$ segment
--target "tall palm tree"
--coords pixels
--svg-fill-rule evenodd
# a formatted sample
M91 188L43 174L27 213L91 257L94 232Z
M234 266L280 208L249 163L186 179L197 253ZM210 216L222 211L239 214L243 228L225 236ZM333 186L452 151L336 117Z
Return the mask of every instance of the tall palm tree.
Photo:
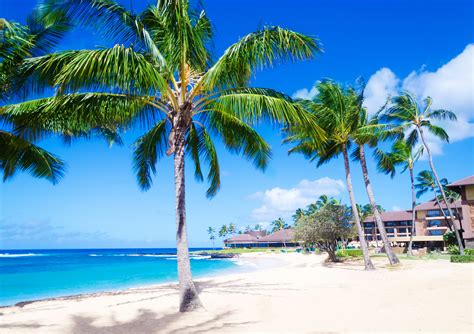
M443 188L434 165L430 148L426 141L425 134L425 130L443 141L449 142L449 137L445 130L441 127L433 124L432 121L437 120L457 120L456 115L451 111L442 109L432 110L432 99L429 97L425 98L423 105L419 104L415 96L409 92L405 92L404 94L393 99L393 105L387 111L384 116L389 120L395 122L400 130L407 132L407 142L413 146L417 144L419 139L421 139L422 144L427 154L431 170L433 174L437 186L443 200L446 204L449 214L449 219L454 227L456 226L453 213L450 205L447 200L446 195ZM464 249L461 242L459 231L455 228L456 234L460 248L460 254L464 254Z
M233 234L236 233L236 227L234 223L230 223L228 227L228 232L229 234Z
M299 208L295 211L295 213L292 217L294 222L296 223L298 220L305 216L305 211L303 209Z
M214 251L215 249L215 229L212 227L208 227L207 232L209 236L209 238L212 242L213 248Z
M43 55L52 49L62 38L64 34L71 27L61 16L52 21L43 20L34 13L28 17L26 26L0 18L0 103L4 104L14 99L21 99L27 92L19 88L21 83L19 69L27 57ZM19 170L28 172L37 177L45 178L54 183L58 182L64 174L64 164L61 159L36 145L36 141L46 134L41 132L43 123L39 122L32 124L34 120L26 120L5 114L3 108L0 106L0 170L3 174L3 182L14 175ZM33 131L27 126L34 126L38 131Z
M113 123L122 128L130 127L138 123L149 130L134 143L134 166L140 186L145 190L151 187L156 163L165 153L174 157L178 272L180 291L180 311L188 311L201 306L191 274L187 236L185 193L185 154L189 155L195 167L195 177L200 181L204 180L201 159L208 164L209 197L214 196L220 187L219 163L212 136L222 139L225 147L234 153L239 153L253 161L256 167L264 170L270 155L270 148L250 125L261 120L267 120L274 123L296 123L311 120L300 107L294 105L288 96L270 89L249 87L249 80L257 68L264 68L285 60L296 61L313 57L320 50L316 39L279 27L267 27L245 36L227 49L219 59L213 61L209 48L212 41L212 25L204 10L190 5L186 0L161 0L138 15L128 12L124 7L110 0L76 0L66 1L48 0L41 6L45 16L50 17L61 13L76 24L93 28L117 44L110 48L61 52L29 60L25 72L38 78L41 83L51 85L57 89L57 96L30 101L7 108L9 112L19 114L55 115L59 118L92 117L107 124Z
M392 266L400 262L398 258L395 254L388 239L384 223L379 210L372 187L367 166L365 150L365 146L374 147L378 145L379 141L387 139L392 137L399 136L399 132L394 132L391 128L384 124L379 124L379 112L370 118L367 109L363 106L364 98L364 90L365 86L363 83L359 92L352 88L348 90L348 97L352 102L354 110L355 124L351 136L356 146L352 154L352 158L360 163L362 171L366 191L374 218L382 240L387 257Z
M406 141L398 140L393 144L392 149L389 153L385 153L381 149L377 149L375 153L377 161L378 170L391 175L392 179L395 175L396 171L396 167L402 167L401 174L408 169L410 177L411 193L412 204L411 207L412 218L410 238L408 248L408 255L411 256L413 255L412 247L413 243L413 238L415 231L416 211L415 213L416 199L414 177L414 166L422 154L423 152L422 147L414 150L413 146L407 144Z
M336 199L332 197L330 197L326 195L321 195L315 203L318 210L322 209L323 208L328 205L338 205L339 203L340 202Z
M300 153L312 161L316 160L318 167L337 157L342 153L344 161L344 165L346 177L346 181L355 223L357 228L360 244L363 253L365 266L366 271L375 269L370 258L367 244L356 205L356 202L353 190L350 169L348 150L352 143L352 134L357 128L357 120L359 116L359 111L354 107L353 102L347 96L347 92L339 85L331 81L325 81L317 84L318 94L313 101L303 100L298 103L314 114L320 126L315 129L312 124L303 126L293 126L286 129L288 135L284 141L295 145L288 153ZM326 141L318 136L319 128L325 130L328 137Z

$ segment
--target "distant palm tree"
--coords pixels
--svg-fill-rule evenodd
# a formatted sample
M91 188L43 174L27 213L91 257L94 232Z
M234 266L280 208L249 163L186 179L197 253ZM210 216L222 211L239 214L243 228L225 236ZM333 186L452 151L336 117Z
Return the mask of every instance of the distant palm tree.
M316 206L318 210L318 211L328 205L338 205L339 203L340 202L336 199L332 197L330 197L326 195L321 195L316 202Z
M228 227L228 233L231 234L235 234L236 232L236 227L234 223L230 223Z
M366 271L375 269L370 258L367 244L356 205L356 202L352 186L348 150L352 142L352 133L356 129L359 112L354 106L352 101L347 97L348 93L339 85L331 81L325 81L317 84L318 94L313 101L305 100L299 101L300 104L313 113L318 122L322 126L294 126L286 129L287 133L286 143L294 143L295 145L288 153L301 153L312 161L316 160L318 167L337 157L342 153L344 160L344 164L346 176L346 181L352 208L355 224L357 228L361 249L363 253ZM327 139L320 134L325 133L328 137Z
M223 141L225 147L234 153L239 153L251 160L257 168L265 169L270 155L270 147L250 125L264 119L274 123L295 123L311 121L300 107L294 104L288 96L270 89L249 87L249 82L256 69L267 67L285 60L296 61L313 57L320 49L316 39L279 27L267 27L245 36L227 49L217 61L211 58L212 25L204 10L198 7L200 3L183 0L161 0L150 6L138 15L129 12L120 4L108 0L52 1L43 2L41 7L46 16L65 15L75 24L92 28L117 44L112 47L95 50L65 51L29 60L28 72L42 79L41 83L53 85L59 94L54 97L35 100L6 109L11 112L26 114L41 110L41 115L55 115L59 118L75 119L80 114L125 128L141 123L148 131L136 141L134 148L134 166L140 187L145 190L151 187L157 161L166 153L174 158L178 271L180 294L180 311L189 311L201 306L191 273L187 232L185 196L185 154L194 162L196 180L204 180L201 159L208 164L209 197L214 196L220 187L220 174L218 158L211 134Z
M402 168L401 173L405 172L407 170L409 171L411 188L411 197L412 201L411 210L412 217L410 238L408 248L408 255L412 257L413 253L412 247L413 245L413 237L415 233L415 228L416 214L415 210L416 204L416 199L413 167L423 153L422 147L416 150L414 150L413 146L409 145L403 140L398 140L393 144L392 149L389 153L384 153L381 149L377 149L375 153L376 157L378 170L391 175L392 179L395 175L396 167L400 166Z
M446 204L449 214L449 218L453 226L455 227L455 222L453 213L435 168L430 148L426 141L425 134L425 129L433 135L442 140L449 142L449 136L442 127L432 124L432 120L457 120L456 115L451 111L441 109L431 110L432 100L429 96L425 99L423 105L419 104L415 96L409 92L405 92L404 94L393 99L393 105L387 111L384 116L397 124L400 130L409 131L407 135L407 143L412 146L416 145L420 139L427 154L431 170L443 200ZM459 231L455 228L460 250L460 254L464 254L464 249L461 242Z
M59 42L71 26L60 16L54 20L45 21L35 13L28 17L26 26L0 18L0 103L7 103L16 98L21 98L29 92L21 87L23 83L19 69L28 57L42 55L50 51ZM7 180L19 170L30 172L33 176L47 179L53 183L59 182L64 173L64 164L61 159L34 144L37 140L46 135L43 131L48 130L48 122L58 126L50 119L45 122L37 120L33 118L27 119L6 114L0 106L0 122L2 126L0 130L0 169L3 173L3 181Z
M212 242L213 248L214 251L215 249L215 229L212 227L208 227L207 232L209 236L209 238Z
M261 224L257 224L254 226L254 230L257 231L263 231L263 226Z
M292 217L294 222L296 223L297 221L305 216L305 211L303 209L299 208L295 211L295 213Z
M434 199L440 211L450 230L455 232L456 239L458 244L462 246L462 240L459 232L455 226L452 222L447 216L443 208L441 203L443 200L442 196L439 192L436 187L436 183L434 175L431 171L423 170L418 175L416 178L417 184L415 184L415 188L418 190L416 194L418 198L429 191L433 193ZM439 184L447 184L447 179L441 179Z
M271 224L273 233L281 230L285 230L285 229L289 228L289 225L285 222L283 218L278 218L278 219L273 221ZM286 244L287 243L283 242L283 245L286 249Z
M229 232L228 229L227 225L223 224L219 230L218 235L219 233L219 237L224 238L226 237Z

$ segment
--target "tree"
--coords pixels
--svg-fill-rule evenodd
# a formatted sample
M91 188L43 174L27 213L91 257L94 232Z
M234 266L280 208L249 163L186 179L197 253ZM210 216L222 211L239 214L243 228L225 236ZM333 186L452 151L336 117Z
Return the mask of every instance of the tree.
M288 153L300 153L312 161L316 160L318 167L337 157L342 153L344 160L344 165L346 177L346 182L353 212L354 221L357 228L361 249L363 253L366 271L375 269L370 258L367 244L358 213L354 194L352 186L348 150L352 143L352 133L356 128L359 115L358 110L354 108L353 101L347 97L347 92L339 85L331 81L325 81L317 84L318 94L313 101L305 100L298 101L298 103L312 113L318 121L316 128L313 124L305 125L291 126L286 129L287 134L286 143L294 143L295 145ZM326 133L327 139L320 135Z
M215 237L215 229L212 227L208 227L207 232L209 236L209 238L212 242L213 248L214 251L215 249L215 241L214 243Z
M460 254L464 255L464 250L459 232L455 227L455 222L451 207L447 200L446 195L443 188L434 165L430 148L426 141L424 130L426 130L436 137L444 141L449 142L449 136L443 128L432 123L435 120L457 120L456 115L451 111L442 109L432 110L432 99L428 97L424 99L423 105L419 104L415 96L409 92L405 92L404 94L394 98L392 106L387 111L384 116L388 120L395 122L399 129L404 132L408 132L407 137L407 143L412 146L416 145L420 139L427 154L430 166L432 172L439 191L447 207L449 214L449 219L454 227L457 237L460 249Z
M377 205L371 183L367 166L365 151L365 146L376 147L380 141L399 135L399 133L392 131L387 125L379 123L378 113L370 118L367 109L363 106L364 98L364 91L365 85L362 86L359 92L353 89L349 89L347 94L352 104L353 111L350 111L354 118L354 124L352 129L350 135L356 146L352 154L353 159L359 162L361 167L366 191L375 221L381 237L387 257L391 265L398 264L400 261L394 252L388 239L384 223Z
M11 100L23 97L27 92L19 89L21 83L18 70L27 57L42 55L50 51L62 38L65 32L69 30L69 26L63 18L59 17L55 20L44 21L34 13L28 17L26 26L0 18L0 102L7 103ZM36 122L32 119L27 120L11 115L5 114L3 108L0 106L0 122L2 126L0 130L0 169L3 174L3 181L9 179L19 170L28 172L36 177L45 178L55 184L64 176L64 162L56 156L37 146L35 142L46 135L44 123ZM35 132L31 127L37 128Z
M234 223L230 223L227 229L229 234L235 234L236 232L236 227Z
M313 57L320 49L316 39L279 27L267 27L245 36L227 49L217 61L213 61L209 48L212 43L212 25L204 10L184 0L161 0L138 15L134 15L117 3L106 0L59 1L51 0L43 2L42 9L45 16L66 15L74 24L94 29L116 44L112 47L93 50L66 51L31 59L25 72L41 79L41 83L53 86L58 92L57 96L30 101L6 109L11 112L26 114L55 115L59 118L76 119L78 115L90 117L125 129L137 124L149 129L134 144L134 167L140 187L145 190L151 188L156 162L166 154L174 159L176 211L176 230L180 307L180 312L189 311L201 306L191 273L188 244L185 196L185 156L187 153L194 164L196 180L204 180L201 160L208 164L207 180L211 183L206 196L213 197L220 188L219 163L213 137L219 138L232 153L240 153L262 170L266 167L270 154L270 147L250 125L262 120L286 124L312 121L299 106L293 104L290 97L270 89L249 87L249 81L257 68L264 68L285 60L296 61Z
M226 237L229 232L227 227L228 226L224 224L224 226L223 224L219 230L218 235L219 233L219 237L224 238Z
M296 223L298 220L305 216L305 211L303 209L299 208L295 211L295 213L292 217L294 222Z
M353 218L351 208L344 205L333 204L329 204L310 216L304 217L299 221L295 228L295 238L302 241L305 246L311 246L316 245L323 250L328 251L329 260L333 262L338 262L336 254L337 246L339 240L349 238L353 233L353 227L352 223Z
M254 230L257 231L262 231L264 230L262 225L258 223L254 226Z
M272 229L272 233L289 228L289 225L285 222L283 218L277 218L279 219L275 220L271 223ZM283 242L284 247L286 248L286 244L287 243Z
M408 255L413 257L413 238L415 231L416 211L415 213L416 199L414 177L414 166L422 154L423 153L422 146L415 151L413 147L402 140L399 140L394 143L390 152L386 153L379 149L376 150L375 154L377 161L378 170L391 175L392 179L395 175L397 166L402 168L401 173L402 173L408 170L410 175L411 195L412 202L411 209L412 217L410 238L408 248Z

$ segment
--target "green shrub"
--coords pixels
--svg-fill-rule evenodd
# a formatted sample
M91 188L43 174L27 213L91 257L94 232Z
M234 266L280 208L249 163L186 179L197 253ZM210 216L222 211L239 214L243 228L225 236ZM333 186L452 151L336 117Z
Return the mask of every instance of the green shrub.
M465 251L465 255L474 255L474 249L470 248L466 248Z
M443 239L444 241L448 246L457 244L456 236L454 231L449 231L443 235Z
M452 245L448 246L448 252L453 255L459 255L460 253L459 247L456 245Z
M452 255L450 259L451 262L456 263L467 263L474 262L474 255Z
M364 254L362 254L362 250L358 249L347 249L343 250L339 250L336 252L336 256L339 257L360 257Z

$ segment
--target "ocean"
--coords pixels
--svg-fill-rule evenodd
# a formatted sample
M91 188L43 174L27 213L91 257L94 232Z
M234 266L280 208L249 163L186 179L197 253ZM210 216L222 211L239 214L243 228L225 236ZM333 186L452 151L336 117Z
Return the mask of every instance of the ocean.
M177 281L177 271L176 248L163 248L151 249L78 249L56 250L0 250L0 306L12 305L18 302L62 296L114 290L173 281ZM238 268L239 263L232 259L211 259L207 256L196 256L191 256L191 266L194 277L199 277L212 275ZM208 249L196 248L191 251Z

